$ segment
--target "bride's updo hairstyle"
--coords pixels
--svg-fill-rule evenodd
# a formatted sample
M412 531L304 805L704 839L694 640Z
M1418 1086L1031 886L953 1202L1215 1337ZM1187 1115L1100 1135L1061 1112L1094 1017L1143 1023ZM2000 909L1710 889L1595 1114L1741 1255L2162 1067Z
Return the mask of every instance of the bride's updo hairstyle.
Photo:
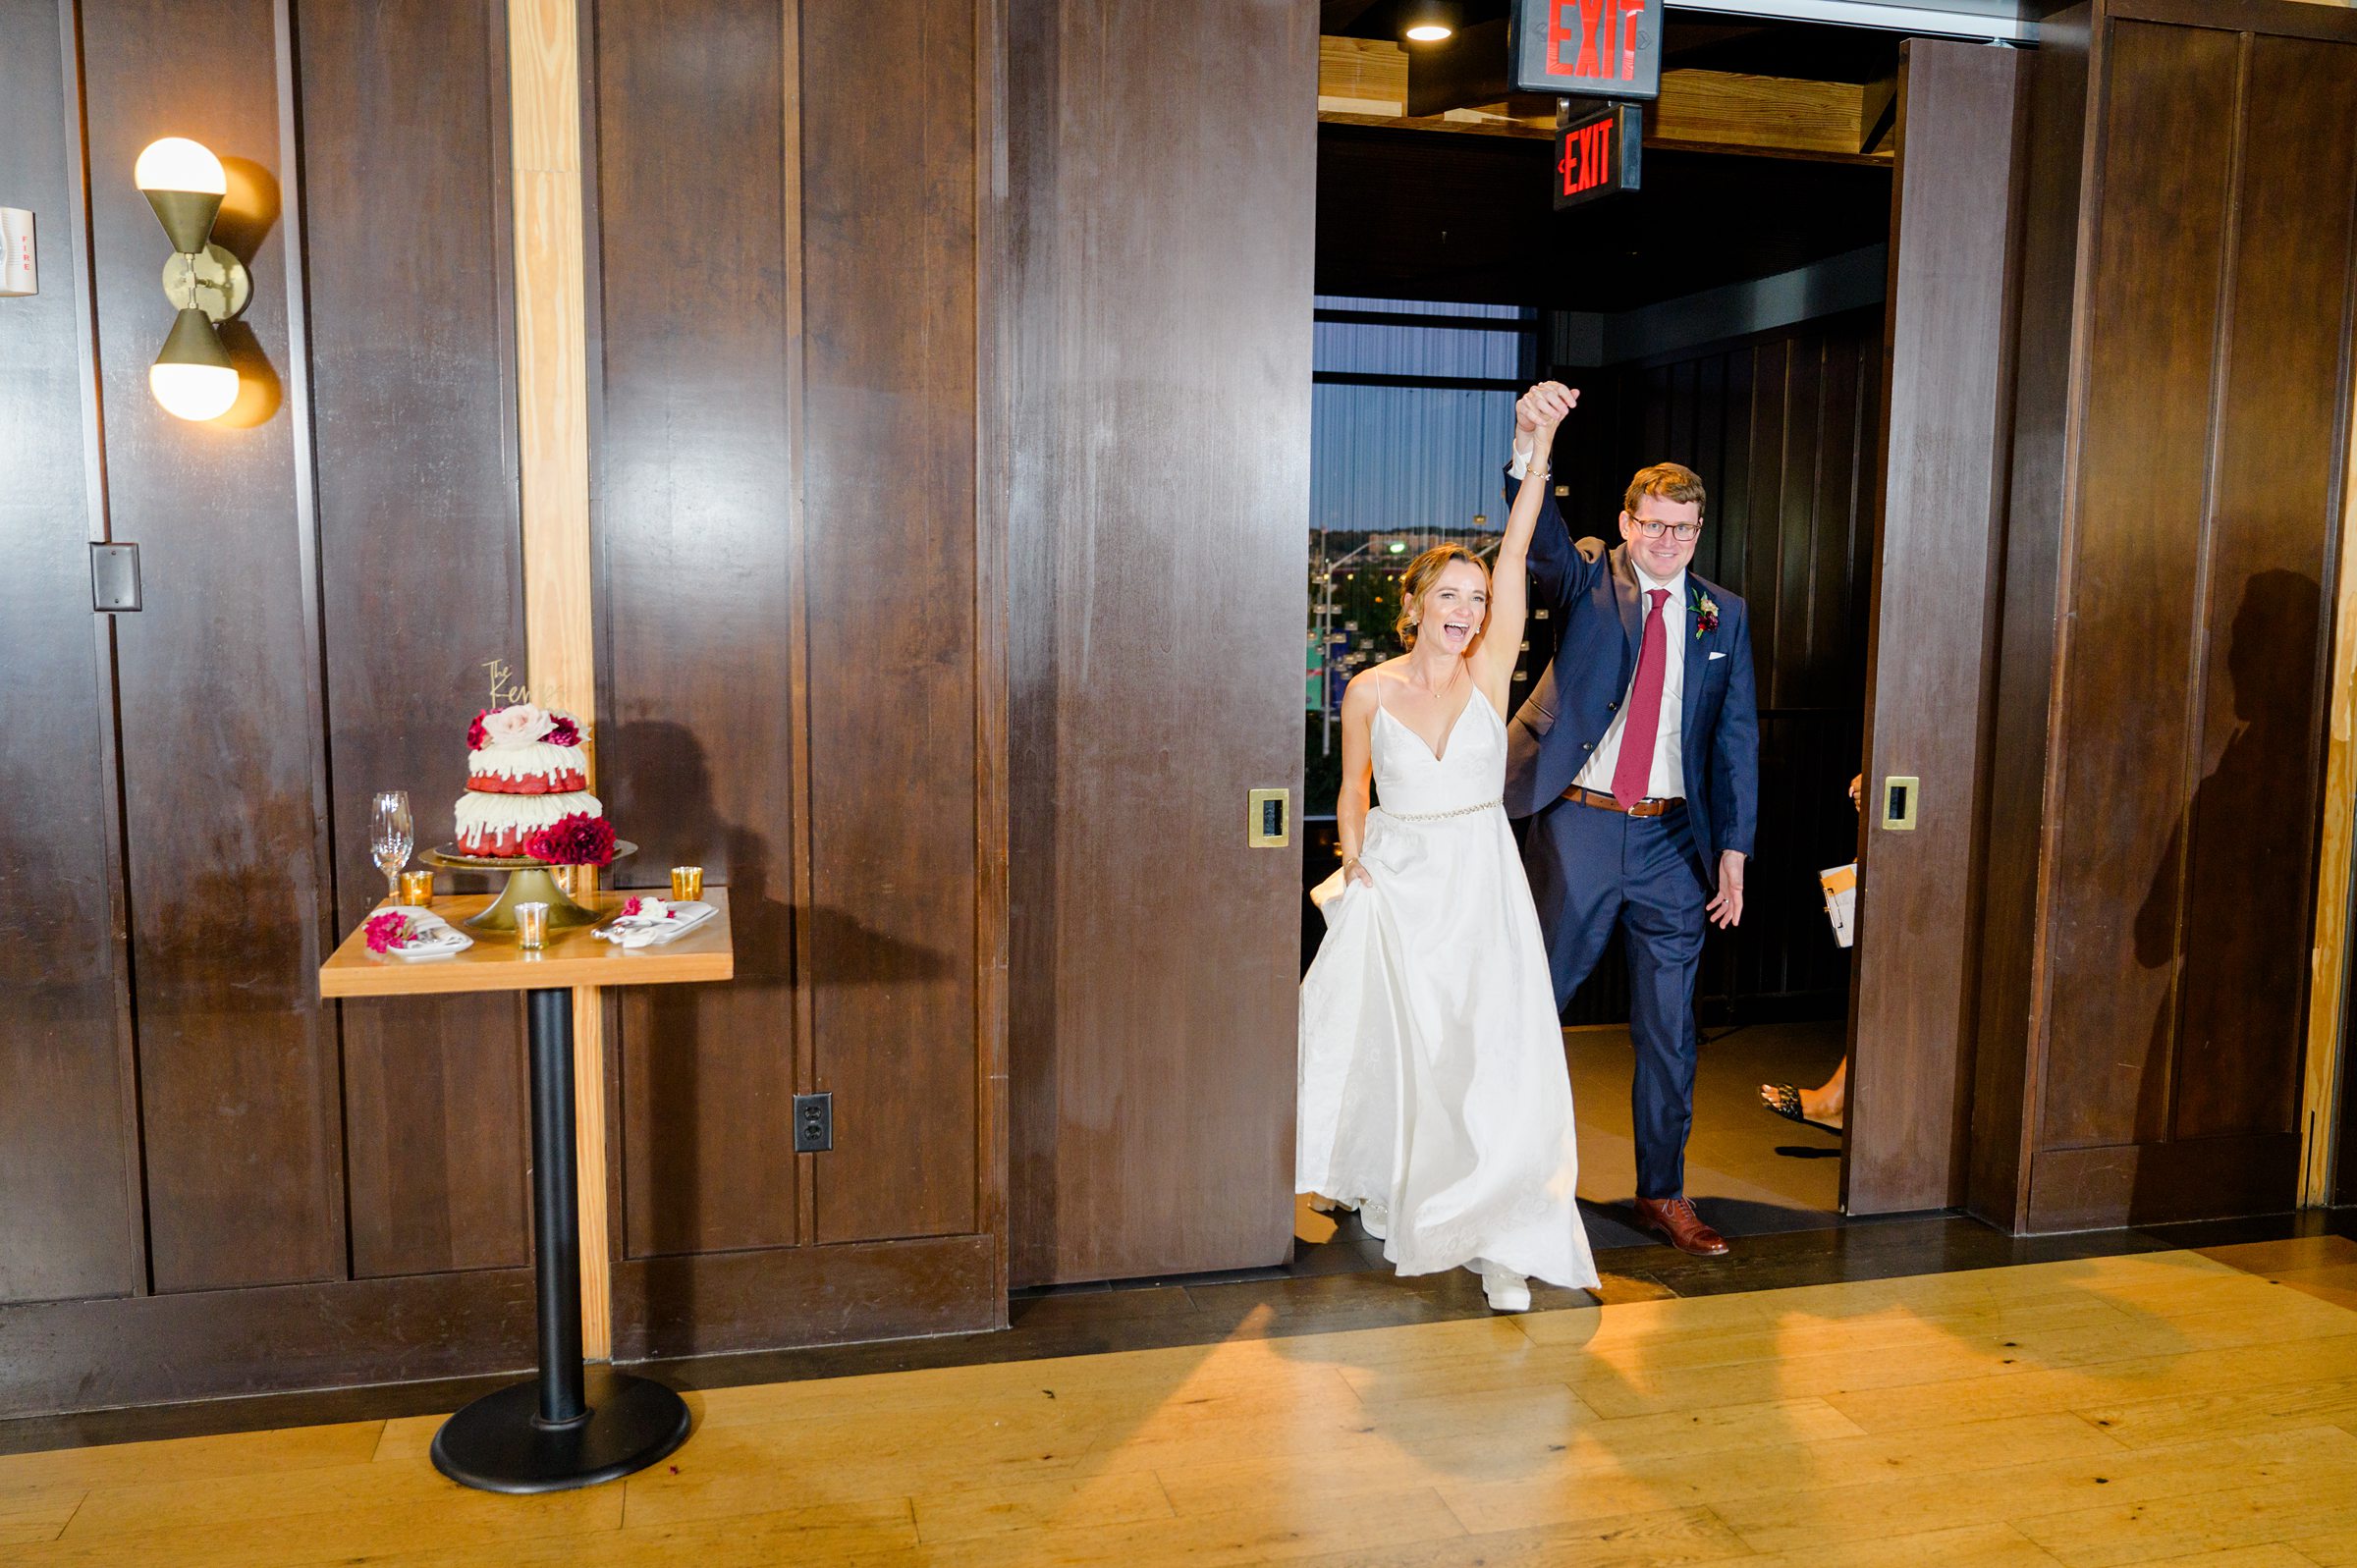
M1395 628L1408 650L1413 650L1417 635L1413 619L1416 603L1436 582L1446 568L1453 562L1462 561L1474 566L1482 574L1486 592L1490 579L1487 565L1472 551L1460 543L1447 542L1429 548L1410 563L1402 578L1401 603Z

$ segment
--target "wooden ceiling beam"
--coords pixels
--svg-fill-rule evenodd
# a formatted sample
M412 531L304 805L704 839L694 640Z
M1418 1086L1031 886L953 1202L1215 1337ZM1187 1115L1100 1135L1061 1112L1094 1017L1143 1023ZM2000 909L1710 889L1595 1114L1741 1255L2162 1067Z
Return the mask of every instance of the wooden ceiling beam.
M1665 71L1660 98L1645 108L1647 146L1879 164L1891 162L1889 118L1894 109L1886 83L1863 84L1693 70ZM1319 116L1326 123L1551 139L1555 118L1541 97L1502 95L1425 115L1409 115L1409 54L1390 40L1326 35L1320 38Z

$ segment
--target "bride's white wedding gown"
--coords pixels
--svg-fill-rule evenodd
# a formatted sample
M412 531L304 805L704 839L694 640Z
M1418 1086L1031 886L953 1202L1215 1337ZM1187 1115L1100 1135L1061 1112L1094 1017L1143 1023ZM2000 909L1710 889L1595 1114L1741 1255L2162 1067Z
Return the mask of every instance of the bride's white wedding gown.
M1381 706L1382 679L1369 743L1380 807L1370 811L1360 860L1373 884L1319 890L1328 931L1300 990L1297 1190L1355 1205L1387 1235L1384 1254L1401 1275L1462 1268L1509 1271L1570 1287L1593 1287L1598 1274L1575 1202L1577 1171L1570 1085L1541 928L1502 804L1507 737L1501 716L1478 689L1470 695L1437 756L1411 729Z

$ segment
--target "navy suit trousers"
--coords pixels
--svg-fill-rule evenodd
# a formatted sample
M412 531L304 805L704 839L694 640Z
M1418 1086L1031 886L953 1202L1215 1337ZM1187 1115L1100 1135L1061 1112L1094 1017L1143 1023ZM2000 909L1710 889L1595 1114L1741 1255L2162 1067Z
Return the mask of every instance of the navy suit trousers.
M1592 971L1617 924L1624 933L1635 1057L1631 1099L1639 1197L1665 1200L1682 1193L1684 1149L1690 1132L1697 1054L1694 997L1710 892L1682 805L1658 818L1638 818L1560 799L1534 818L1523 851L1528 879L1546 940L1559 1011Z

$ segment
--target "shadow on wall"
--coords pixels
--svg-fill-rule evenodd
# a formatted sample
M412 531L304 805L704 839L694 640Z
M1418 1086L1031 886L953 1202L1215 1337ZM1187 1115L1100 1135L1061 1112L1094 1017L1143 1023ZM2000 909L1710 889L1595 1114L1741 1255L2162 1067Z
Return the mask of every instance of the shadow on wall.
M600 727L601 797L619 835L642 845L637 856L615 867L615 886L666 891L672 864L700 864L708 884L727 888L735 942L736 979L728 987L653 986L622 992L621 1063L628 1084L617 1113L633 1172L625 1187L624 1247L629 1257L793 1245L796 1233L791 1158L747 1151L747 1097L775 1128L786 1128L795 1085L796 924L806 927L812 1002L823 1047L829 989L938 980L951 972L951 958L870 930L840 909L794 909L791 850L720 812L705 749L693 731L674 722L630 721ZM645 1303L648 1321L677 1327L700 1323L693 1271L678 1271Z
M244 158L223 158L227 193L214 227L213 240L251 268L256 254L282 213L279 184L266 169ZM218 323L218 335L241 379L238 401L214 422L230 428L254 428L269 421L283 405L283 385L250 327L242 318Z
M2171 968L2173 979L2149 1031L2137 1089L2135 1141L2284 1131L2296 1118L2297 1077L2287 1077L2275 1094L2241 1081L2258 1059L2292 1051L2306 990L2305 910L2291 906L2306 877L2311 826L2284 818L2280 802L2311 755L2314 682L2322 611L2320 584L2296 572L2271 569L2248 578L2229 632L2226 660L2236 729L2173 830L2134 927L2135 959L2146 969ZM2147 1162L2140 1166L2128 1218L2175 1217Z

